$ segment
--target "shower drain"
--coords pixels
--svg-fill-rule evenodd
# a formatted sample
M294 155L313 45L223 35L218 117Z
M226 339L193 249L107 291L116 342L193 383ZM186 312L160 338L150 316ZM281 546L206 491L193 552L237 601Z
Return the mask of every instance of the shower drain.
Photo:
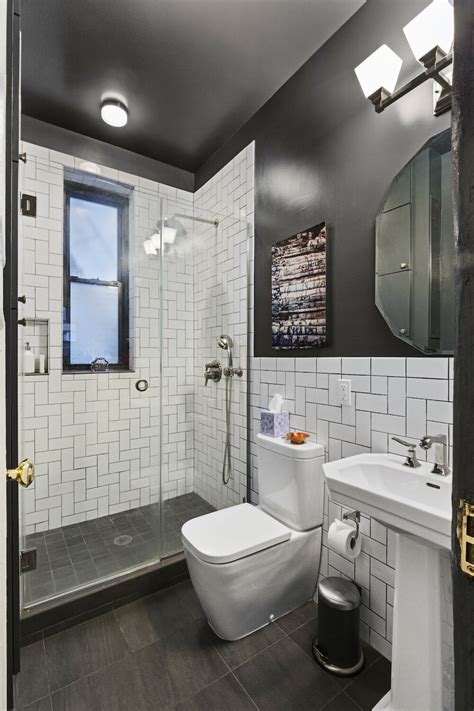
M133 538L132 536L128 535L121 535L114 539L114 544L118 546L123 546L127 545L132 542Z

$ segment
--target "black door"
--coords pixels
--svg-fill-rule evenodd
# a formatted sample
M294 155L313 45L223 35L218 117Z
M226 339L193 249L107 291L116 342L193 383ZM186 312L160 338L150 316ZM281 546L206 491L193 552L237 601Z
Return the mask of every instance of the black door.
M9 0L7 7L7 77L6 100L6 167L5 184L6 190L5 211L6 265L4 272L4 303L6 346L6 462L8 468L16 468L18 464L18 377L17 350L18 328L18 295L17 290L18 278L18 251L17 244L18 210L19 85L20 18L19 11L19 0ZM20 662L19 529L18 492L18 483L8 480L7 485L7 661L8 687L8 709L13 709L13 683L14 675L19 672Z
M453 554L452 558L455 679L455 711L473 711L474 701L474 546L461 537L462 546L458 538L457 525L464 522L466 526L465 532L474 538L474 508L461 510L465 516L459 518L461 501L474 507L474 6L473 0L455 0L455 26L453 92L453 163L455 215L456 259L456 322L457 327L455 357L453 503Z

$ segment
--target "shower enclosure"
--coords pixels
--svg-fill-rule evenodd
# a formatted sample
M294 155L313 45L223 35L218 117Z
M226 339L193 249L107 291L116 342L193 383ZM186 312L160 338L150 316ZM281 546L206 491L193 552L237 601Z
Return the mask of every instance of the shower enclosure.
M36 478L32 486L21 491L21 550L37 549L37 569L22 574L22 609L25 616L159 564L162 559L182 552L180 529L185 520L246 499L248 483L248 320L250 228L247 222L195 206L194 195L91 164L28 144L24 147L29 158L20 178L22 192L36 194L37 216L20 216L20 294L27 298L20 310L19 374L20 390L19 416L20 454L36 463ZM222 333L233 340L233 364L243 375L205 384L205 364L215 359L228 368L227 355L217 344ZM35 372L30 372L24 350L27 342L35 357ZM225 445L231 464L223 481Z

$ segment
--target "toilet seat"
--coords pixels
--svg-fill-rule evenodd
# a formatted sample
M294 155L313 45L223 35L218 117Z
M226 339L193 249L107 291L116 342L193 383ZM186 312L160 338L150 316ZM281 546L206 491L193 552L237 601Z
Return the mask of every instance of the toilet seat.
M208 563L221 564L232 562L281 543L290 539L292 533L290 529L258 508L248 503L244 503L204 515L191 520L185 523L182 528L182 537L185 544L197 558Z

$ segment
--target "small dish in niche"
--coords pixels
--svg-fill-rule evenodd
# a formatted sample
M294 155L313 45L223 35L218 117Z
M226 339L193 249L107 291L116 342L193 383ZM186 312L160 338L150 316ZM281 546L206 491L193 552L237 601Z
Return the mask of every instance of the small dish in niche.
M310 434L303 432L297 431L287 432L287 437L291 442L293 444L304 444L306 440L310 437Z

